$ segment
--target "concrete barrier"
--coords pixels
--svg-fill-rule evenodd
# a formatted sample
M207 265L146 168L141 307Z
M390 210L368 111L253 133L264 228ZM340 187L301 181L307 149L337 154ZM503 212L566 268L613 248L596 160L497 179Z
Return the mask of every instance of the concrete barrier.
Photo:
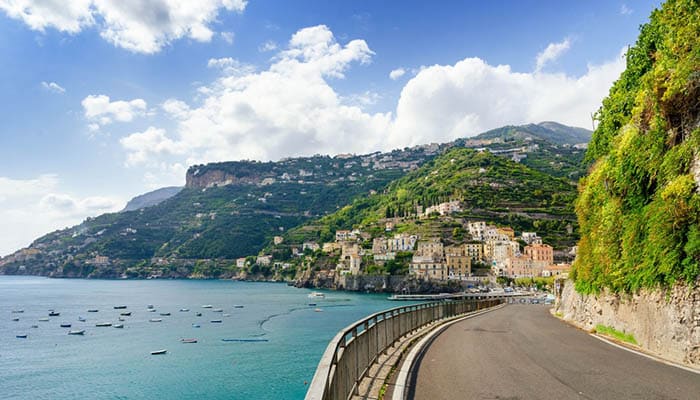
M407 334L432 322L494 306L503 302L503 299L490 299L482 300L471 299L467 300L431 302L398 307L376 313L354 323L339 332L329 344L320 361L305 398L309 400L326 400L347 399L357 392L359 383L369 370L371 366L383 352Z

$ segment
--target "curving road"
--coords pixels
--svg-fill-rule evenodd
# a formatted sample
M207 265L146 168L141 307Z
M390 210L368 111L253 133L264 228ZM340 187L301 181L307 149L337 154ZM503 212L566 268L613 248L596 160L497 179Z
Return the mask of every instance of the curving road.
M440 334L426 350L419 360L413 376L409 398L418 400L465 399L680 399L700 400L700 375L661 363L609 345L551 316L546 305L515 304L453 325Z

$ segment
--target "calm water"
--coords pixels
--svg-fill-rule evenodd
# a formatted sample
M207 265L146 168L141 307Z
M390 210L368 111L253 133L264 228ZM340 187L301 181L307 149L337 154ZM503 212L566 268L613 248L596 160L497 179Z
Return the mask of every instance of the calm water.
M386 300L386 295L368 295L326 291L326 299L308 299L309 290L297 289L281 284L220 281L125 281L61 280L31 277L0 277L0 399L301 399L306 391L304 381L310 382L318 362L329 341L341 328L373 312L398 305ZM94 327L99 322L117 323L120 311L131 311L133 316L125 317L124 329ZM72 329L86 329L86 336L69 336L60 323L72 323ZM224 338L263 338L269 342L222 342ZM38 320L48 316L48 309L54 309L61 314L43 323ZM200 307L206 303L224 309L222 314ZM197 344L180 344L180 338L198 338ZM150 351L168 349L167 355L151 356ZM114 305L127 305L128 310L113 310ZM147 304L153 304L157 312L147 312ZM163 318L161 323L149 322L149 318ZM29 334L28 339L18 339L16 334ZM313 301L324 312L314 312ZM24 309L24 314L12 314L15 309ZM209 323L213 319L222 319L222 324ZM98 313L87 313L90 308L100 309ZM170 312L172 316L160 316L159 312ZM87 322L78 322L79 315L86 318ZM180 312L180 308L189 308L190 312ZM199 323L201 328L192 327L192 323ZM202 312L202 317L196 317L195 312Z

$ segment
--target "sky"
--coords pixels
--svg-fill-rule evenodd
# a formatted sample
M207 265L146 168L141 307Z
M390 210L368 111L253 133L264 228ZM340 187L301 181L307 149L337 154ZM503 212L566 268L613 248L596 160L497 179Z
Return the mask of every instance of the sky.
M659 1L455 1L197 0L0 0L0 255L10 254L43 234L81 222L87 217L120 210L131 197L160 187L183 184L188 165L243 159L269 160L315 154L364 153L468 137L499 126L551 120L591 129L591 116L625 67L624 54Z

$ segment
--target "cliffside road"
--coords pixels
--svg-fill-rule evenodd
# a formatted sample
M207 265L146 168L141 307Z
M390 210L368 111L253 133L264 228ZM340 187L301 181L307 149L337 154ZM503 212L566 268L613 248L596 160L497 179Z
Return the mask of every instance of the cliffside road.
M570 326L550 315L547 306L516 304L451 326L436 338L419 361L409 398L418 400L455 399L680 399L697 400L700 395L700 375L664 364L611 346L590 336L584 332Z

